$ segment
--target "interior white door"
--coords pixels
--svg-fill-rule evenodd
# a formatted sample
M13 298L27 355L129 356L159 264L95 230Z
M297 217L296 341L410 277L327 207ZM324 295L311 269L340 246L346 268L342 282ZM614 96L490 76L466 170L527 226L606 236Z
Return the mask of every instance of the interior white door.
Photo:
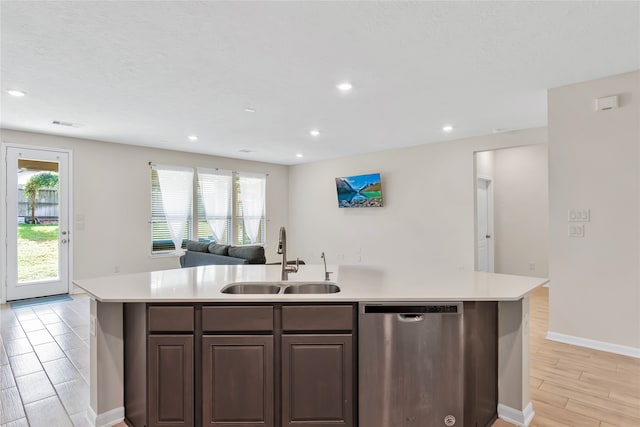
M70 258L69 210L70 204L69 153L65 151L46 150L7 146L6 151L6 238L6 295L8 301L36 297L68 293L70 288L69 262ZM31 181L36 182L45 175L48 179L40 179L44 184L36 186L38 190L33 198L27 196L23 188ZM56 176L58 185L53 184Z
M494 272L493 235L493 206L491 180L482 178L477 178L476 216L477 225L477 271Z

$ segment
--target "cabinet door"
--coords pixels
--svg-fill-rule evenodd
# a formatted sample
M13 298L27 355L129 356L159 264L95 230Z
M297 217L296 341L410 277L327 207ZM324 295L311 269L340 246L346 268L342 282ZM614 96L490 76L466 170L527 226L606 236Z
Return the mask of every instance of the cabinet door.
M182 427L194 425L194 371L193 348L194 339L193 335L150 335L148 339L148 383L149 427L163 426L168 427Z
M248 335L238 336L234 335L222 336L203 336L202 358L203 406L203 425L230 427L274 427L274 388L273 373L274 369L273 346L273 335Z
M327 426L353 426L353 407L354 403L353 386L352 334L310 334L308 335L282 335L282 414L283 426L291 426L302 425L306 427Z

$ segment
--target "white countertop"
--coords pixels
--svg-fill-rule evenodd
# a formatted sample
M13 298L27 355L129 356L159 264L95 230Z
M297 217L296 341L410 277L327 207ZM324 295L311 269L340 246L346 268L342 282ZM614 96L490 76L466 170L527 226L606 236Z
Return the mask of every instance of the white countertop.
M509 301L518 300L549 280L542 278L478 272L458 271L437 272L421 270L418 266L387 267L383 270L375 267L361 266L329 266L328 270L333 272L330 283L336 283L342 290L337 294L269 294L249 295L225 294L220 291L229 284L239 282L271 282L280 283L280 265L212 265L198 267L130 274L121 274L96 278L74 280L74 284L83 289L100 302L232 302L243 301L247 302L306 301L310 302L365 301ZM324 268L320 265L301 265L298 273L290 273L288 281L283 283L290 285L302 282L324 282Z

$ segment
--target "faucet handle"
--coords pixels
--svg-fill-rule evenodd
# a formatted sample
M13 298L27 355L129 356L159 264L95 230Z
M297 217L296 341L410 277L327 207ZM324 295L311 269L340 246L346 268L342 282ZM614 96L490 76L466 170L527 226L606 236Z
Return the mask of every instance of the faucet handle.
M300 261L298 257L296 259L295 270L293 271L297 272L299 268L299 263Z
M330 274L332 274L334 273L330 271L326 271L325 274L325 281L329 281L330 279Z

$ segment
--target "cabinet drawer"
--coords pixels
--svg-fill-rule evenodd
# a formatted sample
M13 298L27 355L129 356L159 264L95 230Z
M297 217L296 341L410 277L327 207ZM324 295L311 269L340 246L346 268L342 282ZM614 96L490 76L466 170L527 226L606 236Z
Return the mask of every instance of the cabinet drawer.
M349 305L344 305L340 306L284 306L282 309L282 330L289 331L353 330L353 307Z
M148 309L148 327L149 331L168 332L192 332L194 329L194 307L190 306L150 306Z
M202 308L202 324L203 332L255 331L273 331L273 306L243 306L221 307L217 306L205 307Z

